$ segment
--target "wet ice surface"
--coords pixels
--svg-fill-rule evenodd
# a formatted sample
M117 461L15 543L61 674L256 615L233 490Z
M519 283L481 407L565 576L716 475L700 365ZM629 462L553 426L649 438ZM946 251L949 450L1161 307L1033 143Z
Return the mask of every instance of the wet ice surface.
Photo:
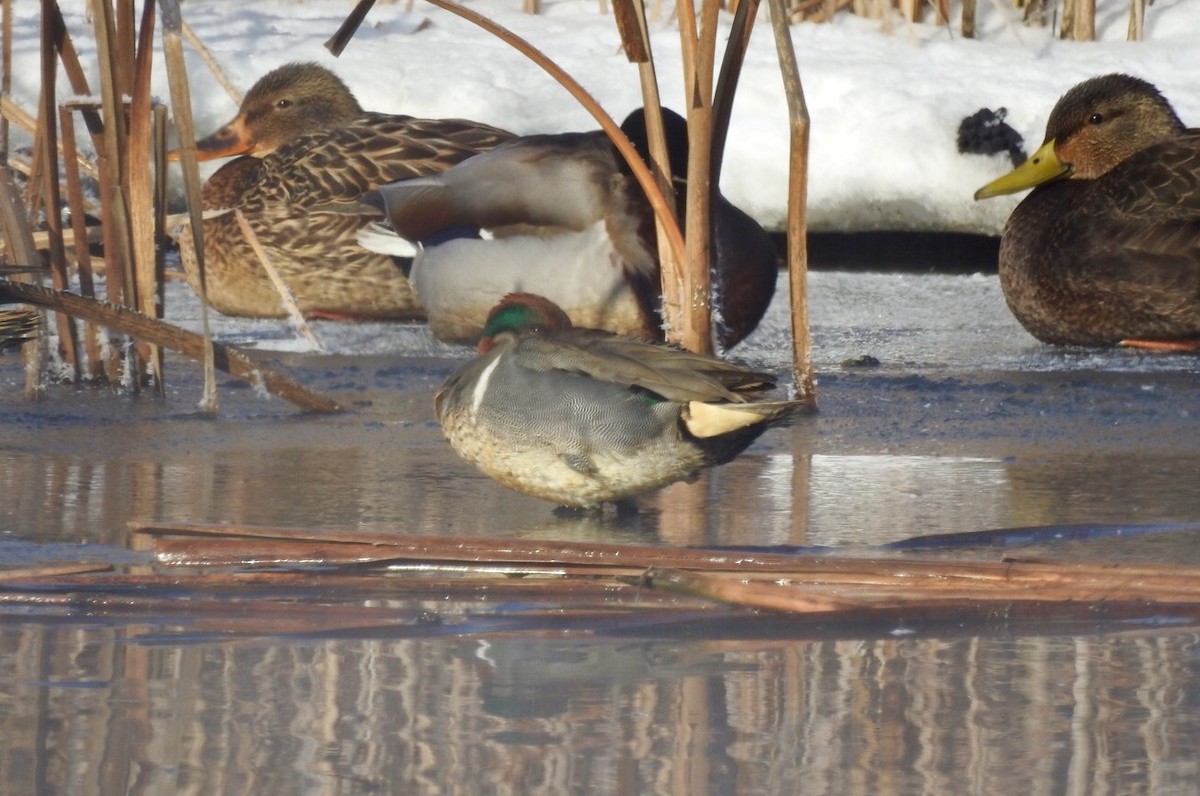
M440 437L430 400L442 380L471 352L432 341L424 325L315 323L314 329L328 353L316 354L285 322L210 317L218 340L248 346L304 383L343 402L350 411L330 417L312 416L222 376L218 416L200 414L198 368L171 359L163 401L93 387L50 386L43 402L22 401L15 356L3 359L1 478L13 498L0 507L0 526L11 538L111 542L131 519L379 529L399 533L629 537L668 544L766 544L873 545L922 534L1053 523L1186 521L1200 517L1200 493L1178 487L1200 474L1195 448L1200 358L1047 347L1025 334L1006 311L995 275L937 275L819 272L811 275L811 311L820 411L786 428L773 430L735 462L701 479L644 497L636 517L560 518L543 502L509 492L457 458ZM781 289L762 327L731 356L784 375L790 367L786 290ZM198 329L200 308L185 286L175 283L168 297L168 319ZM879 361L876 367L847 366L866 354Z
M1196 632L1192 627L1100 625L920 624L842 626L762 615L673 628L629 624L581 632L567 619L552 633L498 632L432 593L416 607L424 618L457 609L468 621L439 627L408 620L409 600L386 626L345 626L322 603L261 612L253 595L232 615L186 604L165 614L89 610L86 605L0 608L0 743L0 780L23 792L107 793L128 790L211 793L783 793L871 794L1016 792L1036 780L1049 792L1189 792L1197 777ZM636 516L555 516L549 504L508 491L454 456L433 419L431 395L468 351L435 344L421 326L315 324L329 354L308 353L285 324L213 318L220 340L247 344L309 386L342 400L349 412L310 416L222 376L218 416L200 415L198 368L170 357L164 400L93 387L50 386L40 403L22 401L16 357L0 357L0 552L7 567L91 560L129 563L129 521L188 522L666 545L818 545L856 552L920 534L1079 523L1185 523L1200 518L1197 358L1050 349L1033 341L1008 317L994 276L813 274L812 317L821 411L770 433L730 465L642 499ZM1196 531L1019 548L1026 556L1197 563ZM789 361L782 295L763 328L733 355L782 372ZM198 308L180 284L172 286L169 315L194 326ZM995 559L1012 549L985 547L948 553ZM841 366L867 353L881 362L873 369Z
M1125 350L1098 350L1044 346L1024 332L1006 308L995 274L962 275L823 271L810 273L809 282L814 365L821 372L839 369L844 361L868 354L880 360L884 371L1075 371L1198 372L1200 359L1160 356ZM319 320L311 325L327 353L354 355L372 354L429 357L465 357L467 349L436 342L423 324L345 324ZM782 274L776 296L760 329L732 351L730 355L784 373L791 365L786 276ZM213 315L210 319L221 341L277 351L310 352L310 344L281 321L256 321ZM200 308L184 285L175 283L168 300L169 318L190 329L200 330Z

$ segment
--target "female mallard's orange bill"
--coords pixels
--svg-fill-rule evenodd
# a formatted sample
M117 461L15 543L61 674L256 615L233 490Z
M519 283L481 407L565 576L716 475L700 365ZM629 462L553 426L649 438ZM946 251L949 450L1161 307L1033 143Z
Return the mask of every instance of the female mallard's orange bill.
M239 116L212 134L195 142L197 161L205 161L245 154L254 153L257 144L250 135L242 117ZM179 149L168 152L168 160L174 162L180 160Z

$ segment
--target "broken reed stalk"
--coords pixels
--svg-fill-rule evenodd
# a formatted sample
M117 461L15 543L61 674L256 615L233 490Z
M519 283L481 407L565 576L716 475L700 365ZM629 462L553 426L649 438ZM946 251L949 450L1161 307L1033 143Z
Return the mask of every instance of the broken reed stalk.
M153 535L151 547L160 563L193 566L239 566L244 567L389 565L407 560L409 573L447 573L446 564L461 563L460 573L486 579L498 573L558 575L570 583L594 582L595 578L611 578L641 588L661 588L739 607L862 619L907 617L954 618L972 617L1133 616L1160 611L1200 619L1200 568L1161 565L1072 562L996 562L818 557L731 551L473 538L409 537L372 533L186 525L133 525L135 531ZM391 582L421 584L389 571ZM496 585L495 595L502 596L503 585Z
M256 234L240 209L234 209L234 214L239 228L250 247L262 265L274 287L280 296L283 305L297 331L301 333L317 351L324 352L324 348L312 330L300 309L291 290L260 243Z
M19 129L32 137L37 135L38 126L37 119L15 103L6 95L0 95L0 117L5 125L11 122ZM93 165L86 161L81 161L80 166L91 171L91 176L95 176L95 170Z
M337 30L324 44L327 50L336 57L340 56L361 25L367 14L374 5L375 0L357 0L355 6L343 21Z
M72 576L91 574L101 572L111 572L114 568L108 564L82 562L75 564L66 564L35 567L6 568L0 569L0 582L7 583L31 580L60 579Z
M759 5L759 0L742 0L737 6L714 95L713 110L711 157L711 179L714 186L719 186L732 111L732 107Z
M678 226L678 213L669 156L666 145L660 96L643 0L614 0L613 7L614 17L627 59L637 65L643 101L644 117L652 172L673 219ZM663 314L666 328L679 328L677 299L682 289L679 277L683 265L674 257L674 251L668 244L668 231L662 218L655 214L656 241L660 270L660 287L663 298ZM673 324L668 318L677 319Z
M39 151L42 157L40 173L45 181L41 192L47 235L51 281L56 290L65 290L69 282L62 227L58 156L61 144L57 134L58 118L56 98L57 82L57 66L55 34L50 15L43 9L40 46L41 86L39 109ZM56 320L59 354L62 360L72 369L74 379L78 380L81 374L81 365L78 350L78 335L76 325L69 316L57 315Z
M924 580L936 587L984 587L998 583L1075 583L1085 580L1094 585L1115 584L1120 573L1142 582L1165 584L1174 590L1187 588L1200 597L1200 569L1160 565L1044 561L947 561L892 557L884 558L815 556L753 550L689 548L583 542L405 535L388 532L323 530L236 525L133 522L130 529L158 540L193 538L197 543L208 542L217 556L233 555L237 540L252 542L252 547L266 541L295 544L298 550L316 544L331 550L340 544L355 548L352 554L368 556L373 548L381 558L419 562L447 561L499 564L602 567L643 570L651 567L734 573L743 578L763 577L774 580L790 577L831 584L900 585Z
M135 309L152 318L162 318L163 266L161 255L165 244L161 227L156 223L158 216L154 183L156 171L161 171L161 163L155 164L153 97L151 93L151 72L153 64L153 38L155 22L154 2L146 1L137 34L136 54L130 51L132 72L128 86L131 98L127 161L128 201L130 209L134 279ZM139 342L138 362L147 365L156 391L165 395L163 380L163 353L159 347ZM122 29L132 28L131 16Z
M184 178L185 196L192 233L193 254L199 276L198 281L200 299L203 351L200 358L203 363L204 391L201 404L206 411L215 412L218 406L215 373L215 344L212 340L207 296L203 239L201 184L195 146L195 131L191 109L190 92L182 44L182 18L178 0L159 0L162 16L162 45L167 69L169 88L179 142L179 158Z
M93 6L93 27L96 41L103 125L103 149L98 151L101 168L99 183L105 239L107 299L128 307L135 307L130 211L127 203L126 160L130 154L127 149L128 121L124 106L125 86L121 85L114 42L116 25L111 0L104 0ZM140 384L130 385L136 391Z
M807 187L810 120L790 31L786 23L784 0L768 0L788 108L790 136L787 237L789 288L793 346L793 374L796 396L815 406L816 396L812 359L807 293L808 260L807 243Z
M273 394L290 402L307 411L320 412L342 411L341 405L306 388L266 366L256 363L236 348L207 341L195 334L123 307L41 287L0 279L0 300L33 304L95 322L199 360L211 351L216 367L231 375L255 385L260 385Z
M12 11L12 0L0 0L0 99L5 99L11 94L12 84L12 44L13 40ZM0 163L7 164L10 154L9 121L6 115L0 109Z
M684 88L689 144L685 222L685 257L678 278L682 303L678 310L677 329L669 317L665 318L670 339L691 350L707 354L713 354L711 314L711 284L712 198L715 187L711 169L712 149L713 86L717 24L720 8L717 0L703 0L698 28L691 2L676 5L684 68Z
M243 97L241 92L229 79L220 65L207 47L187 23L183 21L181 27L181 32L185 40L199 55L220 85L225 89L235 106L240 106Z
M150 615L158 625L165 614L186 614L188 633L210 632L226 636L365 632L384 631L394 638L454 634L518 635L524 639L543 632L558 640L573 634L591 638L615 631L627 639L638 633L660 638L671 632L695 633L697 622L714 622L706 638L742 637L749 628L755 639L774 636L794 645L797 635L857 636L864 632L891 635L896 625L951 624L963 634L977 635L995 623L1012 632L1014 623L1055 623L1056 633L1063 633L1063 622L1083 622L1082 632L1145 632L1139 620L1173 621L1180 632L1200 623L1200 604L1189 602L1148 604L1142 601L946 600L895 600L890 603L740 589L725 582L699 588L705 595L654 588L640 579L470 577L440 578L310 571L168 573L144 575L102 572L59 575L30 571L26 577L8 579L0 571L0 605L36 605L43 611L56 609L64 614L133 619ZM1133 620L1133 625L1105 626L1099 622Z
M1079 0L1079 13L1082 18L1078 24L1078 29L1076 35L1078 41L1095 41L1095 27L1096 5L1095 0Z
M99 227L85 226L78 238L73 228L62 230L62 237L64 246L69 249L74 248L77 240L82 241L80 245L85 246L100 242L101 238ZM34 248L39 251L45 251L50 247L49 233L44 230L30 230ZM0 257L5 256L6 252L4 241L0 237ZM68 168L65 160L63 164L64 172ZM15 173L18 170L9 165Z
M39 262L37 251L34 247L26 210L16 186L11 171L6 167L0 167L0 228L6 244L6 251L11 253L13 258L10 262L31 265ZM22 352L25 377L24 394L27 399L36 399L43 389L41 375L41 344L32 342L23 346Z
M87 80L58 6L54 2L48 10L55 29L55 38L61 65L70 83L72 92L77 95L86 97L91 95ZM103 122L98 110L81 104L81 111L97 152L102 152L102 136ZM100 171L89 164L81 164L90 175L99 179Z
M961 15L961 34L963 38L975 38L975 31L977 8L977 0L963 0Z
M869 608L863 601L832 595L817 589L799 587L784 589L775 583L747 582L726 576L653 568L646 571L640 583L645 586L689 595L732 605L798 613L821 613Z
M61 141L64 153L63 170L66 187L67 203L70 213L73 235L73 248L80 293L87 298L95 298L95 283L89 247L92 231L87 228L81 177L78 162L73 112L66 105L59 109ZM83 330L84 349L87 359L88 377L93 380L104 380L105 372L99 327L91 323L85 323Z
M1145 0L1130 0L1130 13L1129 24L1127 34L1127 40L1132 41L1142 41L1144 36L1144 28Z
M588 633L607 627L655 626L723 615L727 612L715 603L644 590L618 582L507 577L467 578L403 578L320 572L203 573L195 576L91 573L53 575L30 571L25 577L9 578L0 571L0 605L36 605L44 611L135 619L142 616L186 615L188 632L210 632L224 636L335 633L342 634L360 629L385 629L392 637L459 634L468 628L491 635L518 634L526 638L545 631L560 639L564 632ZM489 606L486 601L500 596L506 601ZM427 600L436 594L438 603L432 611Z

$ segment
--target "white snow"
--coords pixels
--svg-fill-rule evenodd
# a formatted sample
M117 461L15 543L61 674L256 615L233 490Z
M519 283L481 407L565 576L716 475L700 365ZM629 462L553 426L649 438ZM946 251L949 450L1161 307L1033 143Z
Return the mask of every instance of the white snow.
M842 12L829 24L797 24L791 28L812 121L809 220L813 230L924 229L998 233L1019 196L974 202L973 190L1011 167L1006 155L959 155L954 141L960 120L982 107L1009 109L1008 121L1025 137L1028 152L1042 141L1045 119L1057 98L1079 79L1122 70L1151 80L1171 99L1186 123L1200 123L1200 1L1158 0L1146 10L1146 42L1127 43L1128 0L1097 0L1097 43L1074 43L1055 39L1051 27L1025 27L1010 2L980 2L977 39L963 39L959 33L960 3L953 3L951 26L909 25L897 16L888 25ZM352 7L344 0L186 0L182 15L243 93L265 72L288 61L313 60L337 70L368 109L432 117L455 116L475 119L523 133L592 129L598 125L555 81L517 51L468 22L420 0L377 4L339 59L322 46ZM779 228L787 210L787 117L774 40L764 3L759 14L737 96L722 187L726 195L770 228ZM618 121L641 100L636 68L624 58L612 14L601 12L598 0L544 0L541 15L522 14L520 0L475 0L466 4L522 36L576 77ZM39 86L39 3L14 3L13 99L33 111ZM661 15L650 25L664 103L682 110L680 41L671 3L661 3ZM233 116L236 106L200 57L186 46L196 125L206 133ZM64 17L86 69L95 70L93 33L81 0L63 0ZM169 97L165 66L159 57L152 86L159 97ZM722 12L721 47L732 16ZM58 85L65 98L70 87L63 76ZM88 75L93 92L100 85L94 72Z
M1116 70L1135 74L1156 83L1190 125L1200 122L1200 0L1158 0L1146 10L1147 41L1126 43L1127 0L1098 0L1096 44L1055 40L1050 29L1014 24L1022 12L999 0L980 3L978 39L962 39L958 25L908 25L897 17L889 27L841 12L832 24L801 24L791 27L812 120L809 219L813 230L953 230L998 233L1019 196L973 202L975 189L1011 168L1007 155L959 155L954 141L960 120L982 107L1009 109L1008 121L1026 138L1027 152L1041 142L1046 117L1058 97L1080 79ZM340 58L335 59L322 47L352 6L344 0L186 0L183 16L243 92L263 73L288 61L315 60L339 72L369 109L431 117L463 116L524 133L595 129L596 123L555 81L516 51L465 21L423 2L379 2ZM900 369L1071 370L1075 369L1194 370L1194 357L1149 357L1126 351L1084 352L1041 346L1008 313L995 276L815 273L810 278L811 316L818 370L837 368L844 359L868 353ZM725 194L769 227L779 227L786 212L787 110L765 5L755 28L736 101L722 185ZM541 15L523 14L518 0L476 0L469 5L523 36L575 76L617 120L641 102L636 69L623 56L612 15L600 13L597 0L543 0ZM424 324L316 324L316 334L330 353L467 356L467 349L434 342ZM32 111L38 98L38 3L14 3L13 100ZM733 353L774 369L786 369L790 355L785 284L760 329ZM313 346L283 323L225 318L213 313L218 339L282 351L311 351ZM190 46L188 64L197 128L208 132L235 115L236 105ZM679 34L667 3L651 34L666 105L682 108ZM63 11L85 69L96 69L93 39L83 0L62 0ZM198 330L200 307L187 286L173 282L167 299L169 319ZM155 63L154 91L169 96L162 58ZM723 33L731 17L721 14Z

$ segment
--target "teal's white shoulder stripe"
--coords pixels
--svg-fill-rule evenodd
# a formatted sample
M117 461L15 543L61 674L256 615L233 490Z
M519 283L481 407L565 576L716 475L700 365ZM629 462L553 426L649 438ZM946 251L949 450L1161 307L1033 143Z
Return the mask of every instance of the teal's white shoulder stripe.
M477 380L472 393L471 412L472 417L476 414L486 394L491 377L500 360L498 355L481 373Z

